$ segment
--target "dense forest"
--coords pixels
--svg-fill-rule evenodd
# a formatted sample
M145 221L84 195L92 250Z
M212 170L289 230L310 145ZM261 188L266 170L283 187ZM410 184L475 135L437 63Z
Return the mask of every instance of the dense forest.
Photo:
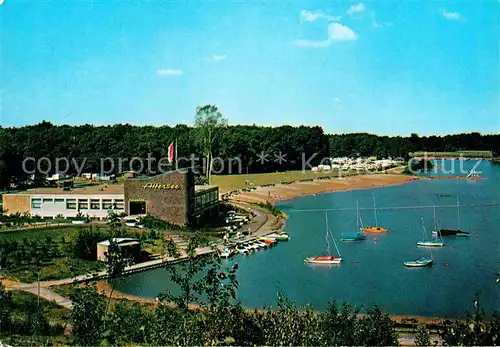
M220 129L213 140L213 155L223 159L214 161L214 169L220 172L229 173L229 158L240 158L242 168L232 164L232 173L241 172L245 173L272 172L278 170L302 169L304 161L311 165L317 165L324 157L352 156L407 157L409 152L422 150L429 151L453 151L462 149L491 150L496 154L500 153L500 135L482 135L478 133L424 137L413 134L409 137L393 137L372 135L367 133L334 135L325 134L322 128L305 126L295 127L290 126L270 127L236 125ZM195 128L186 125L168 126L135 126L127 124L119 124L111 126L94 126L90 125L74 126L65 125L56 126L48 122L42 122L36 125L13 128L0 128L0 188L6 188L9 183L24 179L23 160L29 157L37 159L48 157L52 164L50 168L47 160L41 162L37 171L49 171L55 173L55 158L68 158L71 165L69 173L77 172L74 162L79 166L83 164L83 172L100 172L102 158L111 158L104 160L106 171L112 169L109 164L113 159L115 164L114 171L140 170L140 165L130 167L130 160L135 157L142 158L157 158L150 166L154 169L159 159L167 157L169 145L177 140L179 158L203 158L203 149ZM180 167L191 166L191 162L186 159L179 163ZM26 166L27 170L33 170L35 161L28 161ZM127 158L120 169L117 162L118 158ZM194 162L200 168L204 167L201 159ZM260 160L261 153L267 153L266 160ZM61 170L66 169L65 164L61 160ZM284 160L276 160L280 153Z

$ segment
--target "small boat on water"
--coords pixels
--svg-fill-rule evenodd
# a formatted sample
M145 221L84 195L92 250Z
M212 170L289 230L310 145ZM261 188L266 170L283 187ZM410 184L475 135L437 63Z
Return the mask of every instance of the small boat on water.
M382 227L378 226L378 222L377 211L376 207L374 194L372 192L373 202L373 206L375 221L375 225L373 226L361 227L361 228L364 233L368 233L377 234L384 233L388 231L387 229Z
M476 179L480 179L481 178L479 174L473 169L467 174L466 178L472 180Z
M433 231L433 235L440 236L452 236L467 237L471 234L468 232L460 230L446 229L441 229L437 232Z
M288 232L282 231L281 230L274 233L278 235L278 240L283 241L288 241L290 238L288 234L286 233Z
M427 234L425 231L425 226L424 228L424 240L420 241L417 242L417 246L422 247L444 247L444 243L441 237L437 236L434 236L433 240L427 240ZM435 217L435 206L434 209L434 223L437 230L438 228L437 223ZM422 224L423 222L423 217L422 219Z
M338 265L342 262L342 258L334 238L329 230L327 214L325 211L326 234L325 238L327 246L328 255L309 257L305 258L303 262L313 264L332 265ZM330 235L337 251L338 256L331 256L330 254L329 243L328 239Z
M248 254L246 255L250 254L251 251L246 246L242 244L238 245L236 249L238 250L238 253L243 254Z
M342 233L341 236L341 241L344 242L350 242L361 241L366 239L366 235L363 230L359 226L359 221L360 217L359 212L359 204L357 200L357 207L356 212L357 210L356 217L356 228L357 232L355 233Z
M279 241L287 241L289 240L289 236L286 233L282 232L281 233L277 232L265 236L262 238L273 239Z
M275 245L278 241L277 240L273 238L262 237L258 239L259 241L263 242L268 246L266 247L271 247Z
M421 241L417 242L417 246L422 247L444 247L444 242L437 240L434 240L430 241Z
M423 267L427 266L432 265L434 261L432 258L428 257L422 257L414 261L410 261L404 262L404 265L407 267Z
M258 245L260 249L264 249L268 247L268 245L264 242L259 240L255 240L254 243Z
M432 252L430 248L429 251L429 257L422 257L418 259L417 260L404 262L405 267L422 267L429 266L433 264L434 260L432 256ZM423 222L423 218L421 219L422 223L422 227L424 236L425 239L426 232L425 227Z
M305 262L315 264L325 264L329 265L334 264L340 264L342 260L342 258L341 257L329 256L317 256L315 257L309 257L305 259Z
M460 208L459 200L458 196L456 200L457 202L457 229L440 229L437 231L433 231L433 235L442 237L443 236L452 236L463 237L467 237L469 236L469 232L464 231L460 229L460 213L459 206Z
M221 258L228 258L233 255L233 253L229 248L225 247L220 251L219 256Z

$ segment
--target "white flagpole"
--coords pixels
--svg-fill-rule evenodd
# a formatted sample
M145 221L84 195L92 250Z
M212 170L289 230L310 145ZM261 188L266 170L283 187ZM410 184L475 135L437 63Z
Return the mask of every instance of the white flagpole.
M175 140L175 149L174 147L175 153L174 159L175 161L175 170L178 170L177 151L177 137Z

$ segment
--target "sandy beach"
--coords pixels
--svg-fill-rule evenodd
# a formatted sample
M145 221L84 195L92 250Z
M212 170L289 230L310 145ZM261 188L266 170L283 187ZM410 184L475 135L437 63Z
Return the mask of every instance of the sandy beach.
M370 175L362 175L329 179L316 180L300 182L296 182L289 184L278 184L274 186L263 187L259 187L249 192L242 192L236 195L231 196L231 200L253 203L269 203L273 204L278 201L291 199L302 196L333 192L380 187L403 184L415 180L421 179L414 176L410 176L401 174L374 174Z

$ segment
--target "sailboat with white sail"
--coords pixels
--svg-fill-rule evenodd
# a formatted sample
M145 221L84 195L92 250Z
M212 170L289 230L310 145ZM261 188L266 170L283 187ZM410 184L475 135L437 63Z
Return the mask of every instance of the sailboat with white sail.
M405 267L423 267L432 265L434 262L431 249L429 249L429 257L422 257L418 259L417 260L404 262ZM423 222L423 217L422 220L422 226L424 237L425 239L427 233Z
M362 227L362 231L365 233L369 233L378 234L387 232L387 229L379 226L378 223L377 211L376 206L374 193L372 193L373 203L374 216L375 220L375 225L373 226Z
M444 243L441 236L438 235L434 236L433 240L427 240L427 233L424 233L424 240L422 241L417 242L417 246L424 247L444 247ZM439 229L436 218L435 205L434 208L434 226L435 230L439 230Z
M327 249L328 255L317 256L313 257L309 257L304 260L307 263L313 264L332 265L338 265L341 263L342 259L341 255L334 238L329 228L328 220L328 216L325 211L325 217L326 231L325 240L327 244ZM335 246L338 256L331 256L330 251L329 236L331 237Z
M341 241L344 242L348 242L361 241L367 239L366 235L363 230L360 226L359 223L360 223L359 204L358 200L355 202L357 203L356 214L356 232L354 233L342 233L341 236Z

